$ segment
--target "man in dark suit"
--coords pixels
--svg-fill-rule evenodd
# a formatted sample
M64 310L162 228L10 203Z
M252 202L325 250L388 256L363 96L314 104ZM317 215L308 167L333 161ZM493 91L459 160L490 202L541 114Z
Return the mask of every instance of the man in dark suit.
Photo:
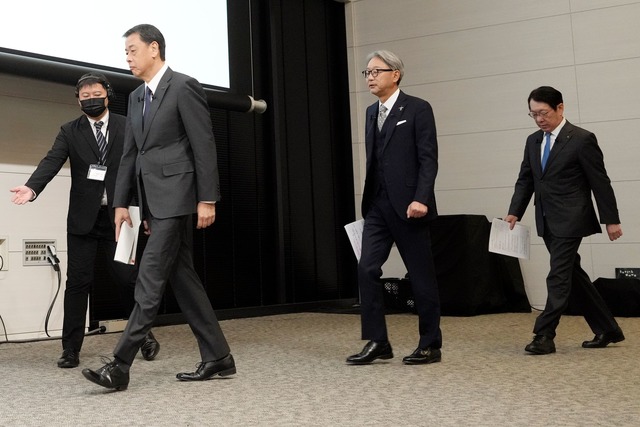
M517 220L522 218L531 198L535 194L534 200L537 232L543 238L550 255L550 271L546 279L548 295L544 311L537 318L533 331L535 335L533 341L525 347L525 351L534 354L547 354L555 352L554 336L562 314L568 306L570 299L581 309L587 322L595 334L595 339L581 343L584 348L599 348L624 340L624 335L606 304L581 266L578 251L583 237L602 232L600 224L606 224L609 239L613 241L623 236L615 196L604 165L603 155L594 134L570 123L562 116L564 108L562 94L552 87L544 86L532 91L528 99L529 113L540 129L527 138L523 160L506 220L512 230ZM592 193L596 201L600 218L599 222L592 203Z
M384 291L380 280L382 273L381 267L387 259L394 241L407 268L418 315L419 337L418 346L412 354L403 358L403 364L426 364L440 361L442 340L440 325L440 310L439 295L431 248L429 221L437 216L434 187L438 166L438 154L435 122L431 106L424 100L407 95L398 88L404 73L403 63L397 55L387 51L377 51L369 54L367 68L363 72L370 92L379 99L366 111L366 176L362 204L364 223L361 257L358 266L358 277L361 305L362 339L369 341L360 353L347 357L347 364L367 364L377 359L390 359L394 355L388 339L384 308Z
M40 163L25 185L13 188L13 202L20 205L36 199L69 158L71 170L71 185L67 223L68 268L64 302L64 314L62 338L63 353L57 364L62 368L78 367L79 355L84 338L88 298L94 279L94 268L98 245L103 244L109 271L114 280L120 285L124 314L129 315L134 305L133 297L137 271L134 266L113 261L116 246L113 227L114 211L107 205L113 200L115 183L124 142L125 117L108 112L108 103L116 97L107 79L102 74L88 73L79 78L75 92L84 115L63 125L51 149ZM151 360L155 358L159 350L159 344L149 331L141 349L144 359ZM100 140L104 141L104 151L100 147Z
M135 297L136 303L126 328L114 351L114 360L95 371L86 368L82 373L88 380L107 388L121 390L128 388L130 367L137 349L142 343L156 316L166 284L170 281L178 303L197 340L202 361L195 372L177 374L178 380L189 381L207 380L215 376L228 376L236 373L235 363L206 292L193 266L192 229L192 215L197 212L197 229L205 228L214 223L216 203L220 197L216 150L209 111L204 91L194 78L172 71L165 63L165 40L160 31L152 25L141 24L124 33L128 64L133 74L145 82L130 94L124 149L114 196L116 237L124 223L131 224L127 209L129 201L128 195L137 185L145 226L150 234L141 259Z

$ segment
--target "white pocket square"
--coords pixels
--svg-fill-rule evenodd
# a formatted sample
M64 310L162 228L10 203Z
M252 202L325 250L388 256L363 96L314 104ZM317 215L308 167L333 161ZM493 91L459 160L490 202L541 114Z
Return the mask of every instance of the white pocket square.
M406 122L408 121L406 120L402 120L400 121L395 125L398 126L405 123Z

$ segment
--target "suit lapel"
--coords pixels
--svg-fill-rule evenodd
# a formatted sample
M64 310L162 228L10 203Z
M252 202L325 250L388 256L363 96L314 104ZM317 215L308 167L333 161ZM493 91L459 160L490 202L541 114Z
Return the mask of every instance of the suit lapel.
M108 140L107 148L106 161L107 163L111 163L111 158L112 147L114 146L113 141L117 140L121 131L122 131L117 121L113 120L113 116L110 117L107 136ZM119 162L119 159L115 159L116 162Z
M541 161L544 133L541 129L537 133L535 137L535 152L532 160L533 168L543 174Z
M573 125L567 121L556 138L554 142L553 147L550 152L545 169L545 173L549 168L554 162L554 159L558 157L561 152L566 146L567 142L571 139L574 129ZM537 157L540 159L540 156Z
M406 107L407 101L407 97L401 90L398 97L385 121L384 127L385 126L387 127L386 136L383 149L387 146L395 130L395 128L402 116Z
M80 132L90 150L93 154L92 158L87 157L87 161L90 163L99 163L99 149L95 135L92 129L89 121L87 117L83 115L80 125Z
M171 69L172 68L168 68L162 77L154 94L150 109L145 123L144 128L142 135L143 145L146 141L147 136L153 122L155 116L158 110L162 103L164 96L170 85L170 83L173 73ZM143 90L144 92L144 85Z
M130 110L129 112L131 125L131 129L134 135L137 147L140 149L143 143L143 126L142 119L143 115L144 95L145 85L143 84L136 89L130 96Z
M377 120L378 102L377 102L368 107L367 112L365 136L365 145L367 165L372 157L373 149Z

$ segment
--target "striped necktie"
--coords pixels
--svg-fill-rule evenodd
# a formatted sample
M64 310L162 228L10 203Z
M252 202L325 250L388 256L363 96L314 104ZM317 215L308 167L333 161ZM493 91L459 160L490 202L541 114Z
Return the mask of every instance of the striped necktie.
M93 123L96 131L96 139L98 144L100 155L100 164L104 165L105 164L107 149L107 141L104 135L101 130L101 129L105 122L100 121Z
M381 130L387 115L387 107L383 104L381 104L379 108L378 122L377 123L379 132Z

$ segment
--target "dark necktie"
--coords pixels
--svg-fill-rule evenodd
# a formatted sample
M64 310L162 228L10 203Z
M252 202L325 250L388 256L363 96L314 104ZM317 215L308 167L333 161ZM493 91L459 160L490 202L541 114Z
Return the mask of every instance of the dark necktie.
M550 138L551 134L550 133L546 133L546 141L543 152L542 159L542 169L544 172L546 164L548 160L550 152L550 147L551 143Z
M379 132L381 130L387 115L387 107L383 104L381 104L379 108L378 123L377 123Z
M98 144L100 155L100 164L104 165L105 164L107 149L107 141L104 135L101 130L101 129L105 122L100 121L93 124L96 130L96 139Z
M151 90L147 85L145 92L143 116L143 130L144 128L145 122L147 121L148 113L150 110L150 105L152 101L152 97L153 95Z

